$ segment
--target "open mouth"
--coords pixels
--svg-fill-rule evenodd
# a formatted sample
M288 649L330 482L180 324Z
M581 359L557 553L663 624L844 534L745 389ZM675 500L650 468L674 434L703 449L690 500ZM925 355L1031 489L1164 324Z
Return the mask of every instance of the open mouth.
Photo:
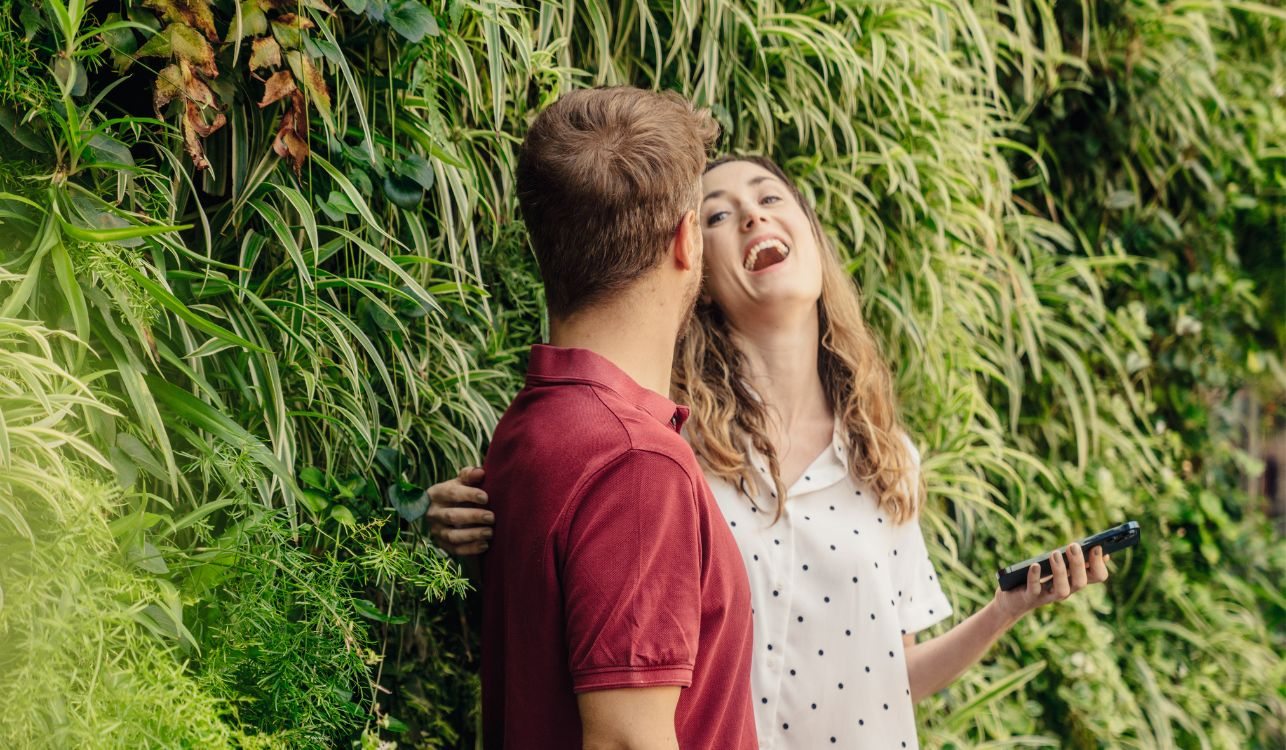
M752 272L764 270L785 260L790 255L790 247L780 240L775 238L766 238L756 242L746 250L743 263L746 270Z

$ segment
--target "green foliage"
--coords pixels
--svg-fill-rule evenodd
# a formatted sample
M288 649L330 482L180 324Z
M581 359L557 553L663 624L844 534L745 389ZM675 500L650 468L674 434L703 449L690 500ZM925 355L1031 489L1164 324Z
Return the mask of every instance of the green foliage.
M170 643L184 636L179 592L167 582L148 574L155 561L118 544L119 512L129 499L120 489L87 479L93 465L107 463L85 440L74 413L108 414L111 410L92 396L86 384L50 362L51 348L66 338L29 320L0 318L0 461L4 470L0 472L0 691L6 710L0 713L0 746L15 748L236 747L237 732L224 723L226 704L205 690Z
M842 249L890 355L935 500L924 518L958 612L969 612L990 596L989 569L1128 517L1144 522L1146 545L1120 559L1110 587L1026 620L989 661L919 707L926 746L1240 747L1281 743L1284 554L1238 487L1254 468L1239 448L1228 398L1246 383L1280 395L1283 339L1286 42L1280 8L1252 3L842 2L507 3L356 0L326 4L0 0L0 432L0 637L0 697L0 744L11 746L376 747L383 739L425 748L470 746L477 740L477 641L458 569L425 546L415 525L425 484L474 462L520 376L523 352L544 331L538 278L514 209L515 148L533 111L573 86L617 82L679 89L717 114L727 150L767 152L797 176Z

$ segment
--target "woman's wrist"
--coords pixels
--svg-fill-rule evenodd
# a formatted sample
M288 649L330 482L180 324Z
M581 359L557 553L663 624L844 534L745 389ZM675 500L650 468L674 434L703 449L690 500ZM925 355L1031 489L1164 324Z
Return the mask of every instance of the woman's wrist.
M997 591L996 596L984 607L983 614L988 618L988 622L997 633L1003 633L1011 628L1025 615L1027 611L1013 611L1011 603L1004 602L1004 592Z

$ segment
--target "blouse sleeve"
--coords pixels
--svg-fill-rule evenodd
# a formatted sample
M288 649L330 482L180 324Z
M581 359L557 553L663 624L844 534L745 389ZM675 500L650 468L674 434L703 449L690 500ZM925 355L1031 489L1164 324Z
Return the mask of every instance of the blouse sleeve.
M897 610L902 631L906 634L916 633L941 621L952 613L952 607L941 586L939 578L929 557L918 516L895 527L895 540L890 553L892 578L899 595ZM908 437L906 441L912 454L915 471L919 472L920 456Z

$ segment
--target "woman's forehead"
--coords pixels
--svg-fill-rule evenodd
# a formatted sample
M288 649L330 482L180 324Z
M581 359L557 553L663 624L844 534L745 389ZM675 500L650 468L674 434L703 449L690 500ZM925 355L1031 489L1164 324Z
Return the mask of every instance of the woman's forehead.
M748 187L753 187L767 181L781 184L779 178L773 173L761 165L747 161L729 161L707 171L701 179L706 198L717 197L711 194Z

